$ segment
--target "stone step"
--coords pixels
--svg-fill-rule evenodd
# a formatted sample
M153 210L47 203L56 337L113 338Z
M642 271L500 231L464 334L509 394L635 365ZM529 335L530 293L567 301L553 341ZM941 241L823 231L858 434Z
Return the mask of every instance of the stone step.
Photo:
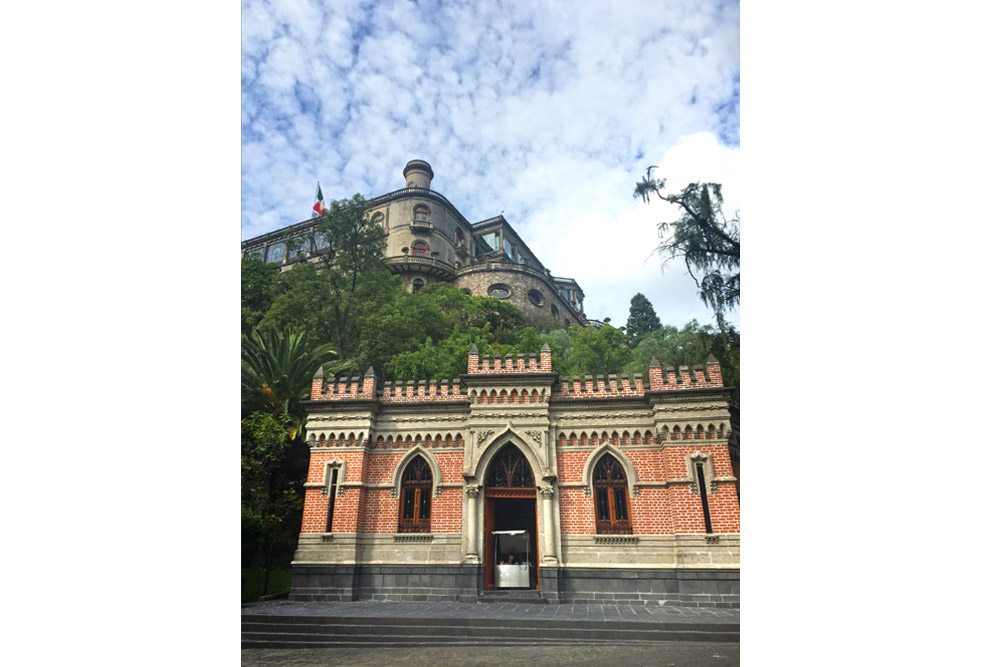
M602 646L612 645L633 646L657 646L665 643L657 641L609 641L546 639L527 640L507 639L477 639L450 638L446 640L433 640L414 638L401 641L397 639L388 640L383 637L374 637L367 640L354 639L309 641L289 641L272 638L261 640L249 640L244 637L240 648L250 649L259 648L274 649L335 648L363 648L372 646L405 648L416 646ZM738 638L734 639L716 639L676 640L676 641L739 642Z
M242 644L244 648L307 648L311 646L428 645L458 644L475 645L608 644L652 644L681 641L739 642L739 624L660 623L609 621L547 621L543 619L414 619L410 618L344 619L280 616L265 617L256 616L243 619Z
M677 622L665 622L591 619L551 619L542 617L526 618L464 617L459 618L406 616L402 617L323 616L274 614L241 614L243 626L262 624L270 626L296 625L366 626L389 627L419 626L424 627L435 626L453 629L496 628L505 629L515 629L544 627L556 629L623 630L682 630L705 631L725 630L739 632L739 622L728 623L691 621Z
M479 602L509 602L539 604L546 604L547 602L542 596L540 590L486 590L480 592L478 598Z

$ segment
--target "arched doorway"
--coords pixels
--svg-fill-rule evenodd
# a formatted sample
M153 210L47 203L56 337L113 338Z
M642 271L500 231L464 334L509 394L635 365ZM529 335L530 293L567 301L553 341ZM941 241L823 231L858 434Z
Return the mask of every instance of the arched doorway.
M496 555L494 545L494 531L526 531L530 541L529 589L537 589L539 578L539 559L535 481L530 465L522 452L511 442L497 451L486 473L484 481L484 589L492 590L496 589Z

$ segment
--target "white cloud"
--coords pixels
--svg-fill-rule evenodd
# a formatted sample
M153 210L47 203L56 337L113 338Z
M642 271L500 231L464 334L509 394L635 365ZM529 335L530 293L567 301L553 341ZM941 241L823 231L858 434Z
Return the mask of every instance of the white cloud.
M301 2L245 2L243 40L243 238L307 219L317 178L330 200L359 193L372 197L402 187L401 167L411 158L428 159L436 173L433 185L474 222L503 212L544 263L557 274L576 278L586 292L588 315L623 322L629 300L643 280L655 282L663 305L647 292L665 321L670 294L690 296L695 289L690 279L659 275L656 258L636 269L639 248L656 245L640 227L643 214L655 221L653 207L640 208L630 195L646 164L660 162L662 175L677 183L709 165L722 169L722 155L739 151L711 145L705 131L729 138L737 118L717 112L732 97L739 75L738 4L642 2L622 3L552 1L546 3L376 2ZM599 249L583 247L579 239L605 224L615 229L614 244ZM627 257L628 272L608 272L609 255ZM734 197L734 174L721 179L727 199ZM698 309L677 305L678 317Z

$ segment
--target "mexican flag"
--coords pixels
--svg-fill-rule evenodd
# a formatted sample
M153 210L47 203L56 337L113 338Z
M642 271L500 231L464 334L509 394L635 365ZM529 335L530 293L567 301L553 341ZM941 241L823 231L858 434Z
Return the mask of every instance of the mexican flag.
M323 215L323 194L319 182L317 182L316 201L313 207L313 217L317 217Z

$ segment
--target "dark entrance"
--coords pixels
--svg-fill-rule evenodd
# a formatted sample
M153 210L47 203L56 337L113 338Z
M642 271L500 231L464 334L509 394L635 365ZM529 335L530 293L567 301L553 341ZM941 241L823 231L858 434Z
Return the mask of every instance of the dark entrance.
M498 452L486 474L484 494L485 498L484 515L484 589L495 590L495 568L496 562L493 531L508 530L527 530L530 537L532 560L529 572L531 589L538 589L538 546L536 500L536 491L532 472L527 460L518 448L512 444L508 444Z

